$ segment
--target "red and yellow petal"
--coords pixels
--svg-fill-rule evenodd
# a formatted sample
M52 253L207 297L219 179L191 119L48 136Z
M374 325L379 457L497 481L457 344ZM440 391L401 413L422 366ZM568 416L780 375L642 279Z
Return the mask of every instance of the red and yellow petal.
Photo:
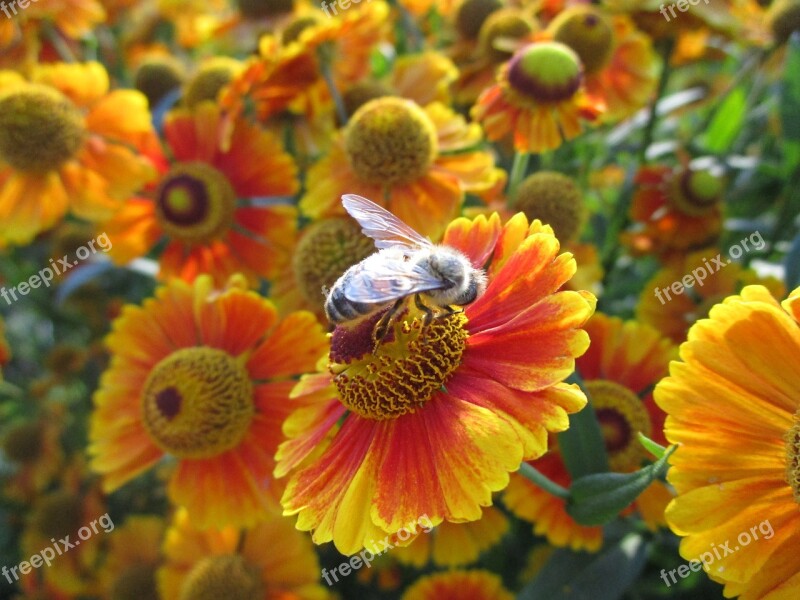
M401 600L454 600L458 599L481 600L513 600L513 595L503 587L500 577L487 571L451 571L421 578L404 593Z

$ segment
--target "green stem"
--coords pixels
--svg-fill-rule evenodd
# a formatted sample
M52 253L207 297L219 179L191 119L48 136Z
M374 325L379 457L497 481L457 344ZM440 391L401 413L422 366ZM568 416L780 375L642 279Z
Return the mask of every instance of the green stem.
M46 31L46 36L53 45L61 58L66 62L77 62L77 59L69 46L58 30L53 26L47 26Z
M663 63L657 89L656 96L650 107L649 117L644 130L643 140L639 153L639 164L645 164L645 159L646 151L653 141L654 132L658 114L657 113L658 104L663 96L667 86L671 72L670 61L675 43L674 39L668 38L662 44L660 48L660 52Z
M525 177L527 173L531 155L530 153L517 151L515 154L508 185L507 192L507 201L509 204L513 201L514 195L518 186Z
M396 8L400 15L404 33L405 33L406 42L405 53L413 53L422 49L424 37L417 24L412 14L397 0L394 0L390 3Z
M549 478L528 463L524 462L520 465L519 473L534 484L549 493L559 498L565 499L569 498L569 491L565 488L549 479Z
M342 97L334 80L331 65L332 63L330 53L326 47L322 46L319 50L320 63L321 65L320 71L322 76L325 81L333 99L338 118L343 126L348 122L349 116Z

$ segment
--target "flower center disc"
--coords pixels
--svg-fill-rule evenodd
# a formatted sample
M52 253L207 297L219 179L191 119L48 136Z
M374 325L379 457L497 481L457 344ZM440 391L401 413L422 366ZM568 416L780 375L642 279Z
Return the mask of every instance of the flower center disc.
M786 448L786 479L792 490L795 501L800 505L800 409L794 414L794 423L785 436Z
M570 99L579 89L583 79L583 69L580 60L575 52L566 45L556 42L535 42L516 52L508 64L508 81L512 89L524 98L538 102L558 102Z
M694 171L688 170L674 180L674 188L669 195L670 202L675 209L688 216L702 216L711 212L720 203L722 191L722 180L707 171Z
M84 517L82 503L79 497L64 491L56 491L40 501L34 512L33 522L37 531L47 538L56 538L60 539L68 535L74 535L83 523Z
M590 6L576 6L563 11L553 22L551 26L554 32L554 39L569 46L577 53L581 60L587 73L595 73L601 70L610 60L613 47L613 32L611 24L600 11Z
M460 363L468 334L465 328L467 318L461 313L438 317L423 328L422 314L415 310L397 318L373 354L373 330L382 313L365 320L352 329L340 326L333 331L329 368L343 404L351 411L367 419L379 420L392 419L414 411L424 405L436 391L441 389Z
M220 555L203 559L191 570L182 587L179 600L218 600L223 598L227 600L262 600L265 596L264 584L256 568L246 563L240 555Z
M318 307L322 306L324 298L322 293L323 288L328 288L350 267L373 253L375 249L373 241L362 234L359 226L354 220L347 218L335 218L321 221L310 226L298 244L293 260L293 267L299 288L306 300Z
M110 596L110 600L158 600L160 597L157 589L156 578L156 570L155 566L146 564L135 564L127 568L117 577L113 584Z
M62 164L75 157L87 137L83 116L68 99L56 91L45 86L29 85L0 96L0 159L21 172L43 173L59 168Z
M157 192L156 215L167 235L189 244L203 244L221 237L233 226L236 203L236 194L225 176L214 168L204 163L179 163L170 170L161 183Z
M647 436L651 434L651 424L649 415L642 401L629 389L615 382L603 380L586 381L586 386L590 394L592 403L602 430L609 458L609 466L613 471L624 472L638 469L646 455L644 448L638 441L636 433L640 432Z
M157 364L146 381L142 398L142 409L144 426L156 444L166 452L182 458L205 458L218 455L238 445L244 437L255 413L252 385L247 372L232 356L221 350L204 347L179 349Z
M423 110L411 101L395 97L384 97L367 102L353 116L345 132L345 147L353 169L360 178L369 183L391 185L410 183L425 174L433 163L438 151L438 145L436 128Z
M11 461L26 464L32 463L41 456L42 452L43 436L43 427L37 422L30 422L17 425L10 430L3 441L3 450L7 458Z

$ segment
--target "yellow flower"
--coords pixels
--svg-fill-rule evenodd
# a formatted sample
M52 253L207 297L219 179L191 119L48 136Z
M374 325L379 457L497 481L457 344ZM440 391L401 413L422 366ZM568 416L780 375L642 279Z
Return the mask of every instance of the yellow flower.
M800 595L800 558L796 552L800 538L800 382L800 287L780 305L763 286L746 286L739 295L729 297L711 309L709 318L695 323L680 350L681 361L671 364L670 376L660 382L655 391L656 403L668 413L665 430L668 441L680 445L672 457L668 480L678 493L665 512L672 531L683 537L679 553L688 560L701 560L711 578L725 585L725 597L739 596L744 600L767 598L772 600L793 599Z

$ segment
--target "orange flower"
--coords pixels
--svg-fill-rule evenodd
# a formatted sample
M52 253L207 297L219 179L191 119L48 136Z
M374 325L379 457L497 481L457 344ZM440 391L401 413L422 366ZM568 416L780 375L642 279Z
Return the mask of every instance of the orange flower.
M198 527L253 524L264 517L276 492L270 474L274 465L273 453L282 439L281 424L290 407L286 403L295 375L310 370L326 345L323 331L311 313L295 312L280 321L271 302L243 289L240 277L225 291L214 292L210 276L199 276L193 286L175 279L141 307L127 306L106 341L112 353L110 367L104 374L94 399L96 408L91 418L89 451L93 469L103 475L103 487L109 493L151 467L166 454L173 455L176 465L167 490L172 501L186 506Z
M687 255L682 261L675 261L661 269L645 284L636 308L636 315L639 320L657 329L676 343L684 342L690 326L698 320L706 317L711 307L739 290L745 285L757 283L766 286L776 297L783 297L787 291L781 281L773 277L761 277L753 270L743 268L741 264L732 262L730 258L723 257L718 248L713 247ZM759 235L753 234L748 238L755 248L758 236L765 243ZM690 286L683 283L688 276Z
M300 201L301 212L315 219L344 213L338 199L345 193L359 194L383 204L394 214L420 233L439 240L447 224L457 216L466 192L491 193L504 181L504 173L494 167L494 159L488 151L472 149L481 142L480 128L474 124L467 124L463 118L442 104L434 103L422 108L411 101L394 97L385 97L370 101L361 107L352 118L340 137L336 139L330 153L310 169L307 181L308 192Z
M513 600L514 596L503 586L500 577L488 571L454 571L427 576L420 579L403 594L401 600L447 600L454 599L485 600Z
M680 554L688 560L701 562L709 577L723 584L725 597L739 596L744 600L796 598L800 589L800 560L796 551L800 537L800 397L800 287L780 304L765 287L745 286L740 295L732 296L712 308L708 319L697 322L680 348L681 362L672 363L669 377L660 382L654 393L659 406L667 412L665 434L679 448L671 457L668 479L678 494L667 509L666 517L672 530L681 537Z
M40 232L52 227L69 211L80 218L96 220L110 216L120 205L120 200L132 194L155 175L150 161L137 155L133 148L145 148L154 140L146 98L138 92L130 90L109 91L109 80L105 70L99 63L41 65L33 69L31 84L12 74L0 74L0 231L0 244L25 244Z
M333 116L333 102L326 78L329 74L332 82L340 89L361 79L370 72L370 56L375 46L387 36L388 6L381 0L364 2L332 18L326 18L317 10L302 12L286 29L282 39L269 35L262 37L259 44L259 57L253 59L222 95L221 104L227 114L234 118L241 114L249 103L253 105L256 118L262 123L288 108L293 113L303 115L317 127L319 118L332 124ZM347 56L347 60L331 60L335 56Z
M152 198L135 198L101 227L115 243L109 253L116 262L124 263L144 255L155 247L164 245L160 257L161 277L178 276L190 282L203 272L212 275L217 285L222 285L233 273L242 272L254 283L258 277L272 277L288 262L295 237L296 210L288 205L265 206L237 199L271 196L290 196L298 189L295 164L276 139L256 126L240 120L233 128L230 151L220 150L221 115L218 108L209 102L203 102L192 111L181 109L169 114L163 127L173 161L162 168L162 174Z
M623 237L636 253L653 253L665 260L676 254L681 255L690 249L704 246L714 242L721 230L723 181L708 171L693 171L686 166L674 169L667 166L649 166L640 168L633 182L637 185L630 209L630 217L638 227Z
M20 586L27 591L56 592L45 596L58 598L60 593L69 598L95 596L98 590L98 582L95 576L100 559L108 516L106 505L96 481L90 480L82 456L61 470L62 479L56 488L39 496L32 504L28 513L26 527L20 539L21 556L29 557L49 547L55 556L46 568L30 571L20 577Z
M497 508L490 506L485 509L480 520L467 523L454 523L444 522L424 535L419 535L409 546L393 548L392 554L401 563L424 569L431 562L436 565L450 568L468 565L477 561L480 555L498 543L509 530L508 518Z
M557 42L540 41L523 47L500 69L496 84L483 92L471 112L473 118L482 124L490 141L498 140L513 132L514 148L519 152L536 153L557 148L565 141L575 138L582 132L581 120L595 121L605 108L600 103L588 97L585 90L583 67L579 58L569 47Z
M576 270L570 254L559 255L559 245L550 228L535 222L530 225L521 213L501 228L498 217L455 220L445 232L444 243L464 251L477 266L489 262L487 291L462 312L438 317L422 329L422 313L411 301L394 321L391 332L375 347L372 331L379 314L351 328L340 326L333 333L327 371L303 378L292 395L310 405L289 415L283 429L290 439L278 449L276 476L292 473L282 500L285 514L298 514L297 528L311 531L316 544L332 540L341 553L351 554L389 534L404 542L402 531L424 514L433 523L474 521L481 517L481 506L491 505L491 493L507 486L508 472L517 469L521 460L541 456L547 449L547 431L560 431L568 427L568 414L581 409L586 399L577 387L561 382L574 369L574 358L586 350L588 339L580 328L593 311L594 297L586 292L559 291Z
M29 503L51 484L63 467L64 457L60 442L65 415L58 405L46 405L43 411L36 419L12 424L8 427L2 441L2 447L5 457L16 469L4 479L3 494L22 503Z
M588 351L577 360L577 370L583 377L604 436L611 470L619 472L635 471L647 456L635 433L641 432L660 443L665 443L662 431L665 414L654 404L651 388L668 372L668 363L677 355L674 346L653 329L633 321L624 322L620 319L596 313L585 326L592 342ZM602 544L602 528L582 526L567 514L565 500L556 497L536 486L518 474L513 474L511 482L503 497L505 505L520 518L533 522L535 533L546 536L552 545L568 546L575 550L598 551ZM638 510L650 529L665 525L664 510L671 497L667 488L657 480L638 497L632 507ZM557 451L552 451L544 457L530 464L562 487L569 487L571 479L562 458Z
M638 30L631 19L624 15L610 15L593 5L577 5L564 10L550 24L547 32L553 39L569 46L578 54L584 67L587 96L606 106L606 111L602 116L603 121L616 121L630 116L648 103L654 93L658 75L658 60L649 38Z
M106 533L113 531L113 535L109 536L107 552L102 566L97 573L101 597L108 598L126 597L131 598L135 597L144 600L158 597L156 582L156 570L161 560L159 549L165 530L165 525L162 517L143 515L128 516L126 522L118 526L111 523L101 530Z
M269 600L325 600L331 596L319 583L320 567L311 542L293 527L290 520L274 515L250 529L240 531L231 527L201 530L193 521L189 512L182 508L176 512L164 544L165 563L158 572L159 591L163 600L178 600L184 598L247 598Z

